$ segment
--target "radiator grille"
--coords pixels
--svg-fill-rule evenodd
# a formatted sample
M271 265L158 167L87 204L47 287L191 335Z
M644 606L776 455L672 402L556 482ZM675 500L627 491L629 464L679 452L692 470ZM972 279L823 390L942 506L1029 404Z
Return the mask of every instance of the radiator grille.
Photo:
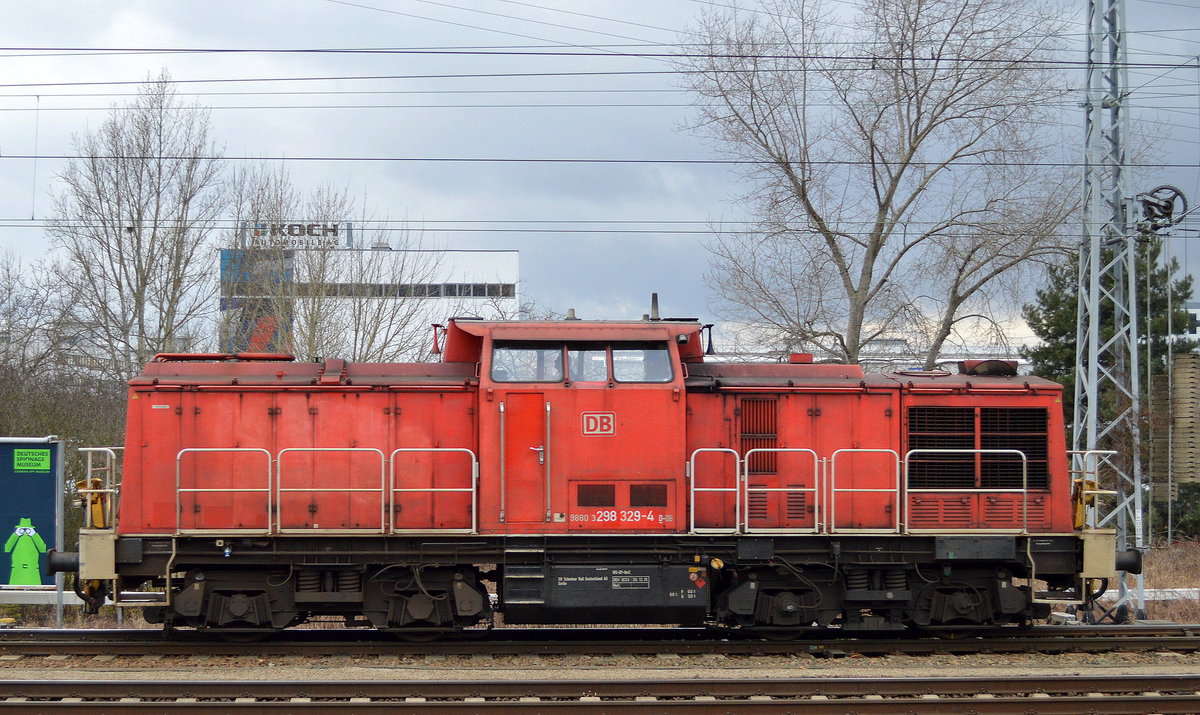
M1046 410L1041 408L979 408L913 407L908 410L908 449L969 449L1013 449L1021 451L1026 457L1028 488L1045 488L1049 482L1048 459L1048 418ZM1022 487L1022 462L1018 455L965 454L915 454L909 461L909 486L913 488L998 489L1018 489Z
M913 450L935 449L958 450L967 450L976 448L976 414L974 408L915 407L908 409L909 437L908 449ZM972 488L976 486L975 459L971 454L917 454L910 459L909 474L909 486L915 488Z
M975 419L974 408L917 407L909 408L909 432L930 433L968 433L973 434L975 430Z
M980 408L980 444L982 449L1015 449L1024 452L1029 486L1039 488L1048 487L1048 445L1047 441L1048 419L1046 410L1038 408ZM981 486L988 488L1007 488L1018 489L1022 487L1021 461L1017 456L990 455L984 463L981 472Z

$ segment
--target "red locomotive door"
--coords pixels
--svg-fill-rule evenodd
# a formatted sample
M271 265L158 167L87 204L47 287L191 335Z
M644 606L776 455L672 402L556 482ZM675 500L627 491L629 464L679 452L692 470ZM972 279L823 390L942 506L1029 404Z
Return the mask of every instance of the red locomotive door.
M500 505L501 521L508 523L519 522L544 522L548 520L548 475L549 445L547 441L547 405L542 392L509 392L502 404L501 428L502 436L502 467Z

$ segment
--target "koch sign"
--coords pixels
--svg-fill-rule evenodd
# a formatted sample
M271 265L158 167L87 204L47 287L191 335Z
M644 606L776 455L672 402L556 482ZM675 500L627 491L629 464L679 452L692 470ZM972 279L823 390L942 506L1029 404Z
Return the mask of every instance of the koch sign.
M239 244L244 248L332 249L340 246L353 247L353 225L349 222L253 222L242 222L239 228Z
M0 492L6 496L0 503L0 539L4 540L3 558L0 562L0 583L12 586L30 586L53 585L54 579L45 575L46 554L50 548L62 548L57 539L59 510L62 496L61 467L62 443L51 438L2 438L0 442Z

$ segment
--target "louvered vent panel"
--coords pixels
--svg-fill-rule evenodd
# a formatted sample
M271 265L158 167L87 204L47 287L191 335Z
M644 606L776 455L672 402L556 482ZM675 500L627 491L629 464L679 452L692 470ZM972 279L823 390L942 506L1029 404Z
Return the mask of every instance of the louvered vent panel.
M1022 499L1018 496L1008 497L988 497L984 499L984 528L1021 528L1024 524ZM1029 528L1044 528L1048 526L1045 500L1040 498L1029 499L1027 520Z
M767 519L769 515L768 504L768 493L751 491L748 495L748 518L751 520L763 520Z
M1022 510L1020 503L1007 499L989 498L984 499L984 519L989 526L1000 528L1020 523Z
M740 422L742 455L752 449L769 449L778 447L777 418L777 401L773 399L743 399L740 404L741 416ZM749 472L753 474L774 474L777 470L777 455L773 453L758 453L750 456Z
M911 498L909 514L909 525L913 528L933 529L952 528L970 528L972 520L972 508L971 499L961 497L957 495L944 497L923 495Z
M808 494L804 492L790 492L786 494L786 516L788 520L799 520L807 517L807 498Z

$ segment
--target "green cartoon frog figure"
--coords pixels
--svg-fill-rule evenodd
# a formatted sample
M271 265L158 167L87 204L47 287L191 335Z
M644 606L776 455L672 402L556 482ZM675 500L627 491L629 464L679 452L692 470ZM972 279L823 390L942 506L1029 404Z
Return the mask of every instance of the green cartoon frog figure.
M42 585L40 558L47 550L45 542L33 526L30 518L22 518L5 545L5 553L11 553L11 570L8 585Z

